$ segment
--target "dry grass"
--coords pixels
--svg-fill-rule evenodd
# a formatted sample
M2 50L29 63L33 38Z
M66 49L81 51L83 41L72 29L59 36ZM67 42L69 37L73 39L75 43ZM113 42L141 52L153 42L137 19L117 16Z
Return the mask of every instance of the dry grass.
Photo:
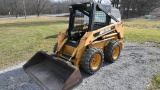
M51 52L52 52L53 46L57 41L57 35L60 30L67 28L68 21L65 19L54 18L48 17L41 17L37 18L31 18L24 20L26 19L0 19L0 60L0 69L2 69L9 66L12 66L25 61L32 57L37 51L41 50L45 50Z
M125 28L125 40L132 42L144 43L145 42L155 42L160 43L160 38L159 40L160 36L160 21L145 20L143 19L141 20L132 20L126 21L124 22L126 27Z
M67 28L68 22L69 21L65 18L59 17L60 18L46 17L40 17L38 18L29 18L25 20L26 19L0 19L0 48L1 46L0 53L0 69L2 69L9 66L12 66L27 60L38 51L41 50L45 50L51 52L52 52L53 45L57 42L57 35L60 30ZM129 20L125 21L124 22L126 27L125 28L125 39L126 41L143 43L147 41L156 42L160 42L160 33L159 35L160 29L158 28L149 28L143 27L143 25L150 26L159 26L160 24L160 22L156 21L146 20ZM138 27L141 26L141 28Z

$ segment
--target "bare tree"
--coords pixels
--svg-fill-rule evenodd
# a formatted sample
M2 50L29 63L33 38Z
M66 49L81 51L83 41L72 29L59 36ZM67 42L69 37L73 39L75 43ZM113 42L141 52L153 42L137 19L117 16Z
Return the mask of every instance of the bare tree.
M114 7L119 8L120 2L120 0L110 0L113 6Z
M35 15L39 16L41 14L51 14L64 13L68 13L69 11L68 9L70 4L81 3L86 2L90 2L95 1L99 3L106 2L107 4L108 0L54 0L56 1L52 0L0 0L0 15L13 15L17 17L23 15ZM150 12L159 7L160 7L160 0L110 0L113 6L114 7L119 8L123 17L123 18L127 18L138 17L143 15L150 14Z
M103 0L98 0L98 3L101 3L102 1Z
M18 7L17 2L18 1L14 0L15 11L16 19L18 16Z
M25 20L26 18L26 11L25 2L26 1L22 0L23 4L24 13L25 15Z
M38 17L39 17L40 14L44 9L48 0L32 0L35 1L34 4L34 9Z

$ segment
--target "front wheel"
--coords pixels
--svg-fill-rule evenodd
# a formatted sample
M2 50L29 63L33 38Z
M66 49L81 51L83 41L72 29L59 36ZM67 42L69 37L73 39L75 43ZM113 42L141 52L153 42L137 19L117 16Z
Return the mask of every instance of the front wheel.
M96 48L91 48L87 50L84 54L82 58L82 61L81 66L83 70L90 74L94 74L95 72L99 70L102 64L104 59L104 55L102 51L100 49Z

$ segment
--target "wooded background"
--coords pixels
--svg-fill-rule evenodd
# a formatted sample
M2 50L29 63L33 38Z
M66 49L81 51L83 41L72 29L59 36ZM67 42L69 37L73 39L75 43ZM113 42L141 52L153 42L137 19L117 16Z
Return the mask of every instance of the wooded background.
M39 16L41 14L54 14L67 13L68 11L68 7L70 4L84 2L93 1L95 0L0 0L0 15L5 16L17 16L15 17L24 16L26 11L26 15L35 15ZM132 18L141 16L149 14L155 9L159 7L160 7L160 0L110 0L113 6L114 7L119 8L123 18ZM102 0L98 0L97 2L101 3Z

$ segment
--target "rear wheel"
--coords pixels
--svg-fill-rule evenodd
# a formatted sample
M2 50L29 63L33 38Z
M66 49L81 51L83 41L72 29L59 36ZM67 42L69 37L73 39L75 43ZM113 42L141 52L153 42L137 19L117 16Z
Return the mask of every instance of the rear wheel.
M114 62L119 58L121 50L121 46L119 42L115 41L110 41L106 47L105 48L105 57L104 55L105 60L110 62Z
M81 66L83 70L90 74L94 74L95 72L99 70L103 62L104 58L103 52L99 49L97 48L91 48L87 50L84 54L82 58L82 61Z

